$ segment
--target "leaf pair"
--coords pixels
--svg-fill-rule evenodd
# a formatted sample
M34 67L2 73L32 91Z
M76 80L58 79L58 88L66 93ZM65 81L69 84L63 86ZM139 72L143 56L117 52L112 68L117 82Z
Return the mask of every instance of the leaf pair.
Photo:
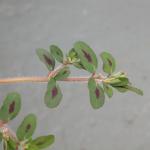
M38 48L36 51L37 54L39 58L46 66L49 71L52 71L54 69L55 65L55 58L58 62L63 63L64 56L63 55L63 51L62 53L61 49L54 45L51 45L50 48L50 52L49 52L46 50L42 48Z
M90 102L93 108L96 109L97 109L103 106L105 101L105 97L104 92L102 87L97 83L96 82L93 78L89 78L88 83L89 94L90 98Z
M20 111L21 107L21 98L20 94L19 94L16 92L11 92L13 93L9 93L6 97L3 103L1 108L0 109L0 120L5 121L3 122L8 122L8 121L13 119L17 116Z

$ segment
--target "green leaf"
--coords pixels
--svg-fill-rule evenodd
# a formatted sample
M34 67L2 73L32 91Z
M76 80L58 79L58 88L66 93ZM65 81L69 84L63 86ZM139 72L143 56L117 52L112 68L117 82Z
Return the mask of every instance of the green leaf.
M69 67L65 66L67 67L65 67L59 71L57 75L54 77L56 81L57 80L62 80L66 78L70 75L70 71Z
M116 87L116 86L124 86L130 84L129 79L125 77L118 77L118 78L114 78L114 79L112 79L110 78L110 79L108 78L108 80L106 79L106 82L109 83L111 86ZM108 82L107 81L108 81Z
M48 81L47 92L46 90L44 101L45 99L45 104L48 106L46 107L53 108L57 107L60 103L62 98L62 94L60 89L58 85L56 84L56 80L52 78L51 78L49 82Z
M34 114L30 114L26 116L23 121L20 125L17 130L17 136L20 141L22 141L30 138L33 134L36 128L37 121L36 120L36 116Z
M107 84L103 82L103 85L104 91L109 98L111 98L113 95L113 89Z
M7 142L7 150L17 150L18 148L18 146L16 142L11 139L10 138Z
M2 120L8 122L8 121L13 119L17 116L20 111L21 107L21 98L20 94L19 94L16 92L11 92L13 93L9 93L6 97L4 101L0 110L0 120Z
M77 53L74 48L72 48L67 55L67 59L68 58L70 63L78 61L80 61Z
M139 95L143 96L143 91L137 88L130 85L127 85L124 87L130 91L137 93Z
M42 136L37 138L30 143L36 146L36 147L40 149L44 149L48 147L54 143L55 139L54 135L49 135L45 136Z
M111 74L115 71L116 65L115 59L114 58L110 53L106 52L102 52L101 55L100 55L103 61L103 69L105 73Z
M93 50L85 43L81 41L79 41L74 44L74 48L79 57L82 64L86 70L92 73L94 73L96 70L98 65L97 58Z
M63 53L61 49L55 45L51 45L50 48L50 50L53 56L58 62L63 63L64 58Z
M98 84L96 82L93 78L90 78L88 82L88 87L89 91L90 101L91 104L94 109L97 109L103 106L104 105L105 97L104 92L101 86Z
M69 52L67 56L67 59L69 63L73 64L76 68L81 69L85 69L81 62L79 57L78 56L78 55L74 48L72 48Z
M117 89L116 90L122 93L124 93L128 91L129 90L122 86L117 86L113 88Z
M45 64L49 71L52 71L54 69L55 65L55 60L51 54L46 50L41 48L40 48L36 50L36 52L40 60Z

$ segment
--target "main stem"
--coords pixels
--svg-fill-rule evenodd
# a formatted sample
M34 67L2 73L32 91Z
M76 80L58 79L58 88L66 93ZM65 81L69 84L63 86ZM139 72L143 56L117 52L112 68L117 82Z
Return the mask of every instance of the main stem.
M13 77L11 78L0 78L0 84L7 84L16 83L31 82L48 82L50 78L51 77ZM59 81L75 82L83 82L81 81L85 82L88 81L88 80L90 76L88 77L69 77L65 79ZM103 77L93 77L98 80L102 80L106 78Z

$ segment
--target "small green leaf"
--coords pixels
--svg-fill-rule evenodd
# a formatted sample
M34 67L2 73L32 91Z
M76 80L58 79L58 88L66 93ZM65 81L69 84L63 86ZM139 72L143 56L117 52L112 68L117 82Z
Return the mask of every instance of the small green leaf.
M13 119L17 116L20 111L21 107L21 98L20 94L19 94L16 92L11 92L13 93L9 93L6 97L0 110L0 120L6 121L6 122Z
M137 88L130 85L126 85L125 88L130 91L137 93L139 95L143 96L143 91Z
M42 136L37 138L31 142L31 146L33 144L34 145L38 148L40 149L44 149L48 147L54 143L55 139L54 135L49 135L45 136Z
M70 72L69 67L65 66L67 67L65 67L59 71L57 75L54 77L56 81L57 80L62 80L66 78L70 75Z
M70 61L69 60L70 63L78 61L80 61L77 53L74 48L72 48L67 55L67 57Z
M129 79L125 77L119 77L115 79L114 79L109 82L110 85L114 87L119 86L124 86L130 84Z
M7 142L7 150L18 150L18 144L16 142L11 139L10 138Z
M100 55L103 61L103 69L105 73L111 74L115 71L116 65L115 59L114 58L110 53L106 52L102 52L101 55Z
M62 50L58 47L54 45L51 45L50 48L51 53L56 60L61 63L63 63L64 58Z
M62 98L62 94L60 89L58 85L56 84L56 80L52 78L51 78L49 82L48 81L47 92L46 90L44 101L45 99L45 104L48 106L46 107L53 108L57 107L60 103Z
M79 58L77 53L73 47L69 52L67 56L68 62L74 65L76 68L81 69L85 69L80 60L80 58Z
M98 65L97 58L93 50L85 43L81 41L79 41L74 44L74 48L76 52L77 53L79 58L80 58L80 61L84 68L88 71L92 73L96 71Z
M89 91L90 101L91 104L94 109L97 109L103 106L104 105L105 97L104 92L101 86L98 84L96 82L93 78L90 78L88 82L88 87Z
M124 87L120 86L117 86L113 88L117 89L116 90L122 93L124 93L128 91L129 90Z
M103 85L104 91L109 98L111 98L113 95L113 89L107 84L103 82Z
M55 60L51 54L46 50L41 48L40 48L36 50L36 52L40 60L45 64L49 71L52 71L54 69L55 65Z
M20 141L22 141L30 138L33 134L36 128L36 124L37 120L36 122L36 116L34 114L30 114L26 116L20 126L18 127L17 132L17 136Z

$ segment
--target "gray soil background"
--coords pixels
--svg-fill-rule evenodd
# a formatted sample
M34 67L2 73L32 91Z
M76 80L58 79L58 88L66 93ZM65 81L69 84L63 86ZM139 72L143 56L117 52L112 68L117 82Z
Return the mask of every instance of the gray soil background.
M94 110L90 107L87 86L83 83L67 83L61 82L60 85L62 88L64 95L62 102L56 109L48 109L44 104L43 99L46 88L46 83L40 83L34 84L30 83L6 85L0 85L0 104L7 93L13 91L17 91L21 93L23 102L22 110L17 118L9 124L15 131L27 113L35 113L38 117L38 126L36 131L34 137L44 134L54 134L56 137L56 143L49 149L54 150L150 150L150 97L149 90L150 80L149 76L150 72L149 62L150 52L150 0L57 0L0 0L0 77L29 76L44 76L48 73L44 65L40 62L35 54L35 49L40 47L48 49L50 44L56 44L60 46L66 54L76 40L81 40L86 41L95 51L97 55L104 50L110 51L115 57L118 63L117 70L121 70L126 71L134 84L138 87L144 90L144 96L142 97L130 92L125 94L115 93L112 99L107 99L104 107L98 110ZM90 75L85 72L81 72L76 69L72 69L72 75ZM99 65L102 66L101 60Z

